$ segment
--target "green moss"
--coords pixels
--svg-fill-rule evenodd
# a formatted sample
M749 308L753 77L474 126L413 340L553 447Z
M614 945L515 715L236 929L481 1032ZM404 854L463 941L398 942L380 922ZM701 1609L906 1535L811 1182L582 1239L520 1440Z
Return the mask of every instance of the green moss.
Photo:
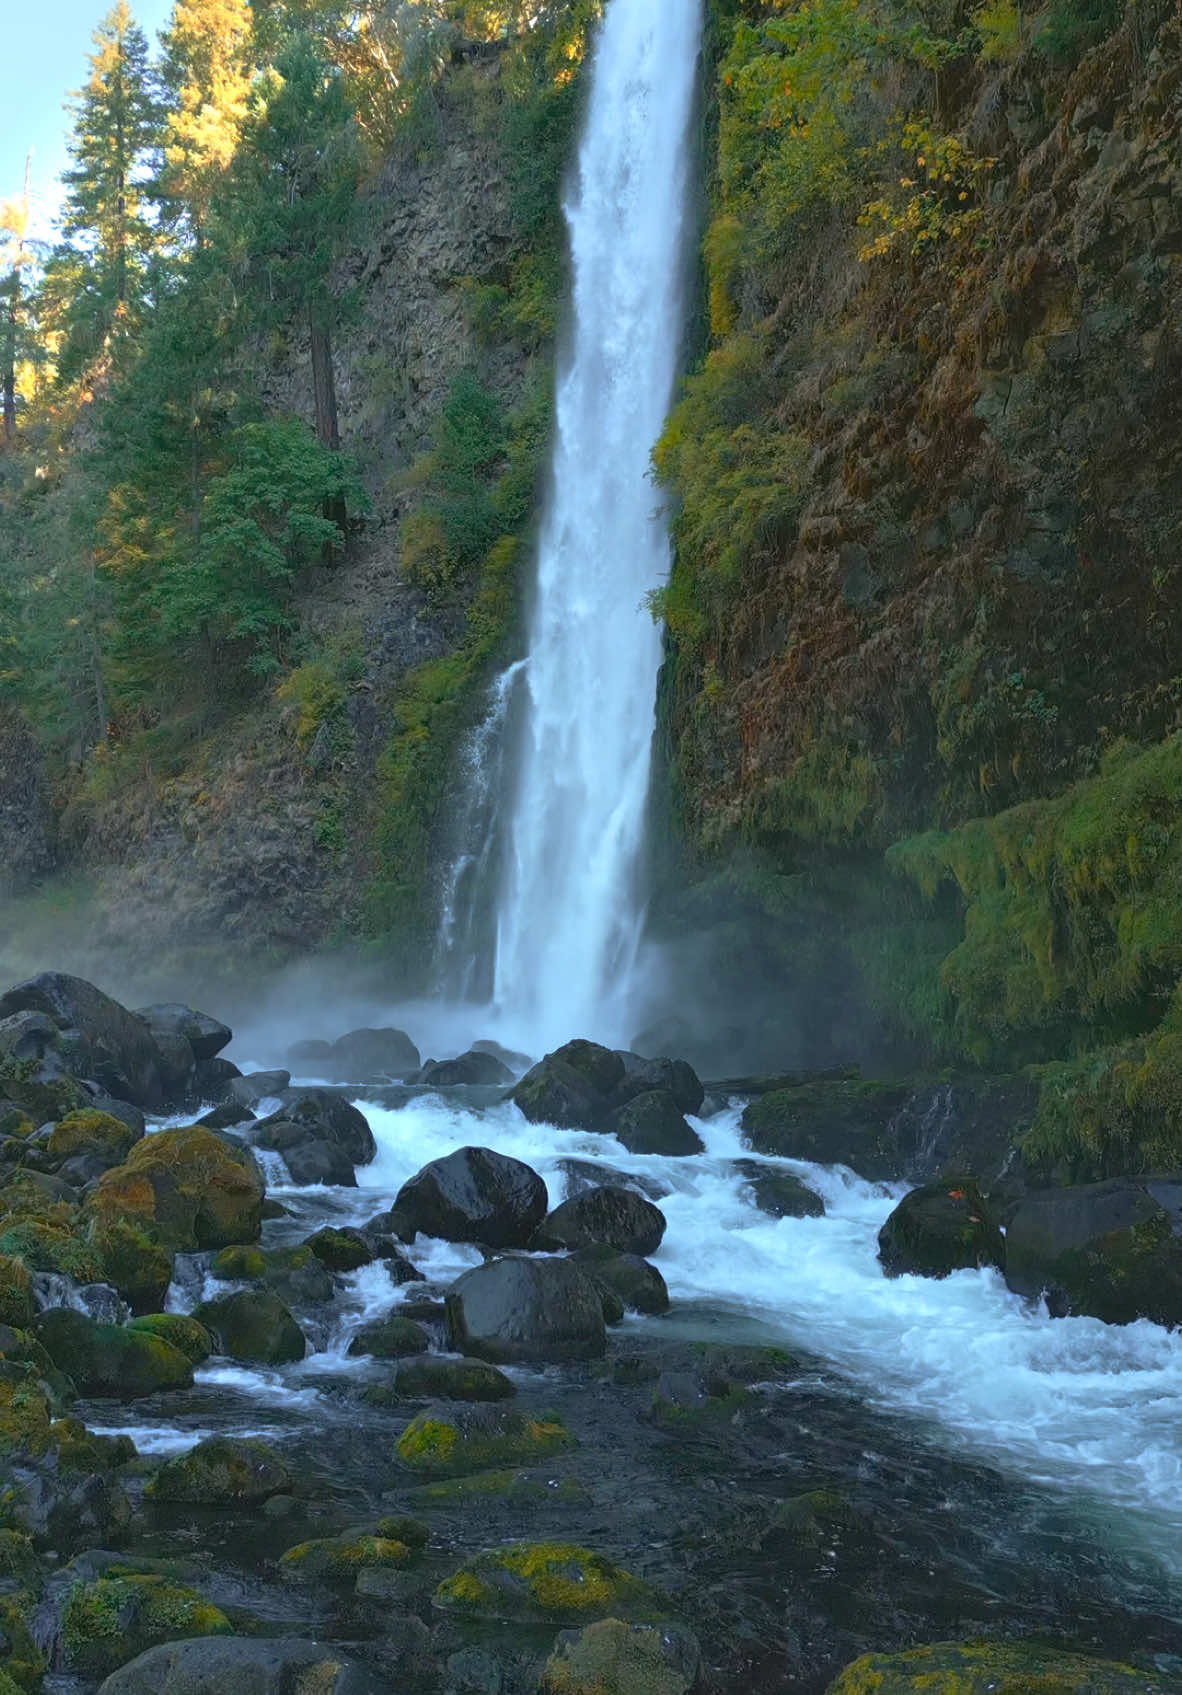
M0 1253L0 1322L20 1329L31 1320L35 1311L31 1274L21 1259L6 1253Z
M310 1541L291 1548L279 1560L279 1570L284 1577L298 1581L318 1581L353 1582L361 1569L374 1567L402 1569L412 1557L412 1550L404 1541L379 1535L345 1536Z
M30 1538L21 1532L13 1530L0 1530L0 1579L13 1580L26 1589L31 1589L39 1586L40 1574L38 1564Z
M168 1313L152 1313L132 1319L127 1326L129 1330L151 1334L159 1337L183 1354L195 1365L203 1362L213 1352L213 1341L205 1327L189 1315Z
M27 1218L6 1222L0 1234L0 1254L19 1258L31 1271L62 1273L80 1283L101 1281L104 1269L101 1257L91 1244L78 1238L70 1226L47 1220Z
M55 1125L49 1138L48 1151L53 1157L62 1160L85 1156L96 1156L107 1160L109 1164L117 1164L124 1160L140 1136L135 1130L110 1115L94 1110L73 1112Z
M91 1241L102 1260L104 1281L109 1282L137 1313L150 1314L163 1300L172 1277L173 1254L138 1223L105 1210L91 1221L90 1228Z
M422 1474L444 1476L480 1472L511 1464L527 1463L550 1456L573 1445L573 1437L560 1420L536 1419L498 1407L474 1406L457 1413L454 1423L429 1410L411 1422L397 1444L397 1453L404 1463Z
M39 1457L46 1453L50 1445L50 1408L45 1390L32 1367L6 1362L0 1368L0 1455L24 1453Z
M62 1419L54 1422L51 1429L51 1441L58 1455L59 1464L63 1469L93 1475L109 1472L137 1458L137 1451L131 1438L125 1435L110 1437L92 1432L75 1419Z
M1027 1643L937 1644L897 1654L870 1654L853 1663L832 1684L827 1695L1145 1695L1147 1676L1128 1666L1069 1654Z
M231 1634L233 1629L223 1613L192 1590L173 1584L157 1574L126 1574L76 1584L67 1595L62 1616L62 1643L67 1664L79 1675L102 1678L158 1643L196 1637Z
M263 1277L267 1269L267 1260L262 1251L255 1247L238 1245L224 1248L214 1255L210 1265L210 1273L216 1279L226 1281L253 1281Z
M29 1616L32 1610L31 1598L26 1592L13 1595L0 1596L0 1639L7 1643L7 1654L4 1669L18 1689L34 1695L41 1689L41 1679L47 1667L30 1629Z
M619 1616L640 1616L650 1612L659 1599L648 1585L589 1549L572 1544L544 1542L512 1545L480 1554L438 1587L434 1599L444 1609L519 1619L578 1619L610 1612Z

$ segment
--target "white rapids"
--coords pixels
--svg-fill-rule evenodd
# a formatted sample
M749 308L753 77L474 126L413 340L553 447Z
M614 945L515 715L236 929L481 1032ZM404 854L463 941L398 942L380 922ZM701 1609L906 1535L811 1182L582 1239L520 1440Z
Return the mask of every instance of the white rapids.
M689 138L701 28L701 0L612 0L594 50L589 111L567 213L574 277L571 357L559 383L551 491L542 521L526 683L528 693L497 930L494 998L508 1031L528 1032L534 1046L556 1046L573 1032L613 1042L627 1039L625 993L643 921L641 859L661 636L644 602L669 573L669 545L649 462L672 398L682 334L684 252L690 177Z

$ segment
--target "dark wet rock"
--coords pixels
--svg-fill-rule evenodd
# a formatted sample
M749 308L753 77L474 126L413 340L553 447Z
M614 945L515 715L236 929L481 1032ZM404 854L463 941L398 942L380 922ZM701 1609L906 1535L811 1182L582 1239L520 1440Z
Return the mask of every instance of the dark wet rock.
M341 1037L332 1044L331 1061L333 1075L343 1082L367 1083L372 1081L399 1080L420 1069L421 1059L418 1050L405 1032L392 1028L356 1030Z
M624 1310L657 1316L669 1310L670 1300L666 1283L658 1268L639 1255L621 1252L604 1245L592 1245L581 1249L572 1255L573 1261L585 1275L616 1298Z
M350 1356L371 1356L382 1359L390 1359L425 1353L430 1345L427 1333L415 1321L394 1313L361 1328L352 1339L348 1351Z
M853 1663L831 1684L827 1695L920 1695L927 1691L955 1691L957 1695L1042 1695L1165 1695L1168 1683L1122 1664L1065 1653L1033 1643L976 1642L967 1644L944 1643L893 1654L869 1654Z
M231 1061L219 1056L212 1059L198 1062L190 1082L189 1099L191 1104L219 1104L225 1101L230 1084L242 1075L239 1068Z
M375 1256L370 1244L361 1231L348 1227L323 1227L307 1239L306 1248L331 1271L344 1273L359 1269L371 1263Z
M148 1229L161 1244L181 1252L258 1239L264 1190L262 1176L250 1151L210 1129L191 1127L161 1132L136 1143L125 1163L105 1173L87 1204L99 1235L122 1220Z
M401 1303L399 1309L402 1316L413 1319L419 1323L445 1324L447 1315L445 1300L430 1293L417 1298L412 1296Z
M304 1126L317 1138L334 1143L344 1151L354 1165L368 1164L376 1155L376 1145L366 1117L342 1094L328 1088L298 1087L285 1088L280 1095L282 1107L273 1115L273 1119Z
M604 1127L632 1153L677 1156L698 1154L704 1151L704 1142L687 1122L672 1093L662 1088L639 1094L611 1113Z
M889 1216L878 1235L878 1255L888 1277L909 1273L940 1278L958 1270L988 1266L1000 1268L1005 1260L1005 1243L999 1225L977 1183L970 1178L947 1183L930 1184L910 1191Z
M1143 1317L1168 1326L1182 1324L1182 1240L1174 1232L1172 1214L1139 1183L1118 1178L1103 1183L1030 1193L1022 1202L1006 1230L1005 1281L1018 1293L1032 1298L1044 1293L1053 1315L1086 1314L1119 1325Z
M500 1363L516 1361L556 1361L591 1358L603 1354L606 1344L603 1309L598 1288L571 1260L502 1258L468 1271L453 1285L446 1298L449 1332L455 1349Z
M146 1110L161 1110L168 1098L161 1053L147 1025L134 1014L85 980L59 972L45 972L13 987L0 997L0 1020L25 1011L43 1014L57 1027L53 1048L71 1074L96 1080L105 1090Z
M696 1115L702 1107L705 1097L705 1088L691 1066L683 1060L666 1058L646 1059L638 1054L622 1051L618 1055L625 1066L624 1074L612 1091L610 1104L613 1109L626 1103L637 1095L657 1090L665 1090L672 1094L681 1112L690 1115Z
M331 1060L334 1044L324 1039L304 1039L294 1044L288 1049L285 1057L294 1071L315 1071L325 1069L325 1063Z
M389 1695L388 1688L376 1681L354 1660L331 1646L300 1638L255 1639L214 1637L204 1640L173 1642L152 1650L112 1674L100 1687L99 1695L303 1695Z
M483 1552L470 1560L435 1590L434 1603L439 1609L469 1616L527 1623L551 1620L577 1620L593 1613L609 1613L626 1618L640 1614L651 1617L659 1599L650 1586L592 1550L569 1543L520 1543Z
M473 1050L451 1060L427 1062L418 1074L418 1082L433 1089L463 1085L478 1086L498 1086L512 1083L515 1074L493 1055Z
M408 1259L400 1251L391 1238L367 1238L374 1253L374 1258L384 1264L392 1282L398 1287L413 1282L426 1282L425 1275Z
M219 1353L241 1360L271 1364L302 1360L306 1352L306 1340L287 1305L273 1292L265 1290L243 1290L202 1303L194 1315L214 1336Z
M490 1055L496 1058L516 1076L520 1076L530 1067L531 1059L529 1055L507 1048L494 1040L482 1039L473 1043L471 1051Z
M230 1129L252 1122L256 1115L252 1109L234 1100L228 1100L201 1115L196 1123L211 1129Z
M606 1113L606 1100L595 1092L580 1073L552 1054L543 1059L522 1077L512 1091L510 1097L529 1122L551 1124L560 1128L595 1130L600 1127Z
M53 1308L36 1316L29 1328L56 1366L72 1380L81 1395L132 1400L164 1390L192 1387L192 1361L163 1337L117 1325L98 1324L81 1313L68 1308Z
M450 1655L447 1661L444 1695L502 1695L505 1687L504 1672L500 1662L495 1656L481 1649L467 1648Z
M432 1161L400 1189L393 1210L406 1217L419 1232L448 1241L481 1243L492 1248L526 1246L545 1215L548 1201L545 1183L527 1164L484 1148L465 1147L443 1159Z
M539 1226L534 1241L536 1247L545 1250L576 1249L600 1242L625 1253L643 1256L656 1252L665 1233L666 1221L659 1208L633 1190L614 1185L587 1190L572 1197L550 1212Z
M54 1018L41 1011L25 1010L11 1013L0 1019L0 1057L22 1063L37 1063L53 1050L59 1034L59 1027Z
M512 1380L494 1366L484 1361L469 1359L453 1359L430 1355L408 1361L397 1369L394 1385L397 1394L404 1397L479 1402L489 1402L510 1399L517 1393Z
M131 1503L116 1473L118 1468L136 1456L133 1444L126 1438L102 1438L93 1436L73 1420L55 1427L56 1439L49 1453L39 1456L22 1455L6 1468L5 1518L41 1548L78 1550L94 1546L116 1547L126 1540L132 1523Z
M1038 1085L1021 1078L880 1081L846 1077L805 1082L768 1093L746 1106L741 1125L754 1151L827 1165L844 1164L871 1181L903 1179L920 1184L968 1169L981 1173L988 1187L1010 1160L1016 1141L1030 1125L1037 1102Z
M773 1218L794 1217L821 1217L826 1213L823 1199L794 1175L776 1170L756 1161L743 1160L735 1162L735 1167L750 1185L755 1205L760 1211Z
M223 1098L226 1102L237 1104L252 1110L266 1099L281 1097L290 1083L290 1072L281 1069L246 1074L230 1080Z
M272 1496L289 1492L295 1480L282 1454L274 1446L257 1439L215 1437L202 1441L185 1453L167 1460L148 1485L147 1493L158 1501L215 1508L260 1504Z
M672 1192L668 1184L646 1174L625 1173L606 1163L575 1157L564 1157L557 1162L557 1168L567 1180L568 1197L599 1187L616 1185L634 1190L654 1202L659 1201Z
M569 1430L557 1419L532 1417L512 1408L482 1403L467 1404L448 1401L434 1404L415 1418L403 1433L396 1447L399 1459L422 1476L446 1478L476 1474L497 1467L535 1463L574 1446Z
M294 1183L303 1186L318 1184L336 1187L357 1187L354 1164L345 1150L334 1142L317 1137L307 1125L290 1122L281 1115L264 1120L250 1131L252 1145L281 1156Z
M362 1232L367 1238L374 1239L392 1238L406 1245L412 1244L417 1234L413 1221L405 1214L394 1207L384 1212L377 1214L361 1226Z
M625 1072L625 1063L620 1053L586 1039L574 1039L556 1050L550 1057L568 1066L578 1074L597 1097L607 1100L623 1079Z
M833 1490L812 1490L774 1504L754 1538L761 1549L774 1555L777 1563L791 1572L829 1574L860 1568L882 1553L886 1539L872 1515L860 1509L845 1496Z
M229 1027L209 1015L179 1003L160 1003L136 1009L135 1015L143 1020L158 1040L164 1035L178 1036L186 1040L196 1061L211 1060L232 1041L232 1032Z
M695 1635L685 1627L675 1623L630 1625L619 1619L606 1618L577 1631L561 1632L543 1671L539 1695L685 1695L696 1685L701 1667L701 1650Z

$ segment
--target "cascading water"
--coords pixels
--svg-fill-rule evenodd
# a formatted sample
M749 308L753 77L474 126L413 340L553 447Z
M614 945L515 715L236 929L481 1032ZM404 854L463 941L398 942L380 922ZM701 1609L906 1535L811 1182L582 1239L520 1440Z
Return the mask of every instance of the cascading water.
M541 529L519 776L510 825L506 876L497 925L495 999L509 1026L538 1051L576 1033L620 1041L628 1036L622 994L637 950L643 913L640 863L661 639L644 601L669 571L668 538L649 473L650 457L671 400L682 330L683 254L689 187L688 144L701 26L701 0L612 0L602 24L592 67L590 108L568 212L574 279L572 352L558 389L552 491Z

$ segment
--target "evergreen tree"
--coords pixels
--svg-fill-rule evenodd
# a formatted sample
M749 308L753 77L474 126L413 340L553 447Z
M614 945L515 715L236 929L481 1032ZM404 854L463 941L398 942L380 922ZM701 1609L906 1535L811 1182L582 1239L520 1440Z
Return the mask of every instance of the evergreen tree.
M16 444L17 363L24 304L24 272L30 257L28 236L30 154L26 161L24 189L20 199L0 203L0 309L3 321L0 361L0 388L3 392L3 446L10 451Z
M144 213L144 179L161 134L161 111L155 96L146 40L124 0L118 0L94 32L89 79L74 101L74 133L69 147L73 167L62 176L67 189L62 229L86 260L87 281L67 307L61 368L70 377L111 340L133 329L141 304L157 235ZM58 252L54 265L71 268L71 256Z
M210 201L233 158L247 113L252 76L251 14L247 0L176 0L169 30L161 37L165 55L163 77L170 99L164 138L164 164L158 188L167 221L175 226L185 221L199 244L209 222Z

